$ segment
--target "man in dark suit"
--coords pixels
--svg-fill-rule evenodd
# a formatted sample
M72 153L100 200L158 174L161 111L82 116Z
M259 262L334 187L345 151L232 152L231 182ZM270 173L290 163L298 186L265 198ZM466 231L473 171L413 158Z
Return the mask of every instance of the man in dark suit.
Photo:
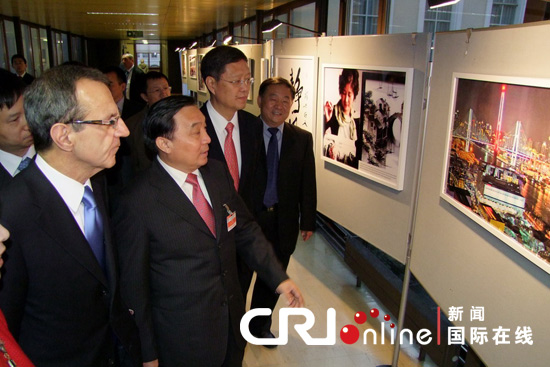
M115 216L116 237L121 265L121 289L131 308L135 310L135 316L140 332L143 358L146 366L193 367L241 366L246 344L239 331L240 320L246 308L237 278L236 257L237 251L270 287L272 291L284 295L290 307L300 307L304 304L301 293L279 265L271 248L234 188L230 174L221 162L207 159L210 139L206 131L205 119L191 97L173 96L157 102L152 108L144 124L146 144L159 153L150 169L145 172L122 194L120 205Z
M22 80L13 74L6 70L0 68L0 191L12 181L13 177L27 167L30 161L35 155L32 136L27 125L23 108L23 99L22 95L25 88L25 85Z
M144 72L140 68L135 66L134 58L132 54L127 53L122 56L121 62L125 72L127 80L125 95L126 98L142 105L144 105L144 101L141 99L140 94L142 87Z
M14 54L11 59L12 66L15 70L17 75L26 85L30 85L34 81L35 77L27 73L27 62L24 56L20 54Z
M86 366L93 367L117 365L117 358L122 366L141 366L138 332L130 311L123 303L120 297L116 265L104 194L104 183L95 174L114 165L120 137L128 135L128 130L118 115L118 111L107 86L108 82L103 74L97 70L85 67L68 65L50 69L26 90L24 96L25 113L32 132L38 156L3 192L1 198L1 221L11 233L3 277L3 287L0 291L0 308L4 312L9 328L31 360L38 366L63 367Z
M295 89L289 81L283 78L277 77L267 79L261 84L257 101L261 111L262 126L257 132L258 138L263 142L258 164L256 166L253 192L253 213L263 232L272 245L277 258L286 270L291 255L294 251L300 230L302 238L305 242L310 238L315 227L316 209L316 190L315 167L312 134L298 127L286 123L295 95ZM273 311L279 296L272 292L267 284L262 279L257 278L252 295L251 308L269 308ZM273 338L271 331L271 316L262 316L251 319L250 330L253 335L264 338Z
M116 155L116 165L106 171L107 181L109 189L109 195L111 199L111 205L116 205L116 198L119 192L124 186L128 184L133 177L133 173L130 144L129 141L130 137L121 137L120 141L121 145ZM132 101L124 97L124 91L126 87L126 75L118 66L111 66L102 70L109 81L109 88L114 100L117 105L121 118L126 122L130 117L140 112L144 108L142 104Z
M158 101L171 95L171 88L169 84L168 79L162 72L152 71L145 75L142 86L141 97L147 104L139 113L126 120L127 125L130 131L130 135L128 139L130 147L130 152L132 159L133 173L134 175L150 167L155 155L146 148L143 135L143 122L151 106Z
M248 96L253 79L247 63L247 58L241 50L228 46L219 46L208 52L204 57L201 63L201 75L210 93L210 99L201 109L206 118L207 132L211 138L209 158L221 161L228 167L238 192L248 205L251 189L254 184L252 177L257 153L260 148L259 140L254 138L254 130L261 124L257 117L243 110L246 106ZM239 260L239 276L243 294L245 298L253 275L243 262Z

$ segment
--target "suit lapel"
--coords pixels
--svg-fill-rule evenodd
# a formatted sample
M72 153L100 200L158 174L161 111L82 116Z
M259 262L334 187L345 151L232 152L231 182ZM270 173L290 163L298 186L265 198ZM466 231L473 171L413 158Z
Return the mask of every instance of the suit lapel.
M155 188L159 203L167 208L183 219L207 234L212 235L208 227L192 203L178 185L155 158L151 168L149 178L150 185ZM211 189L209 190L209 194L212 201ZM218 224L218 218L216 217L216 228Z
M37 208L37 214L35 218L37 222L37 227L47 233L54 241L103 284L107 287L107 280L88 243L85 237L69 209L54 187L33 162L26 170L25 178L32 190ZM105 217L104 222L109 220Z

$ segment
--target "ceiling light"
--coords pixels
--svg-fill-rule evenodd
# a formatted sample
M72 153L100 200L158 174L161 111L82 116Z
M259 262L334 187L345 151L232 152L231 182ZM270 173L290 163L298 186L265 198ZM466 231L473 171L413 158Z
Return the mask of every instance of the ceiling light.
M156 13L137 13L119 12L87 12L88 15L130 15L149 16L157 16L160 14Z
M435 9L441 7L452 5L457 3L461 0L428 0L428 4L430 9Z
M263 33L267 33L271 32L279 27L284 24L288 26L296 28L314 33L316 35L323 35L322 33L317 31L306 28L288 23L287 22L283 22L277 19L273 19L270 21L266 22L262 24L261 28L261 32Z

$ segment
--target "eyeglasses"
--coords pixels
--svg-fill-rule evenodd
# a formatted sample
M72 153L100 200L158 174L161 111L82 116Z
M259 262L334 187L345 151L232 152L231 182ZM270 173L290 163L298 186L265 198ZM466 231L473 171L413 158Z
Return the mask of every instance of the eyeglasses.
M66 124L82 124L99 125L112 126L116 129L118 122L119 121L121 117L119 115L108 120L74 120L66 122Z
M172 87L168 86L168 87L159 88L152 90L148 91L148 93L153 94L160 94L162 92L167 93L171 91Z
M254 83L254 78L250 78L238 80L231 81L220 78L220 80L222 80L226 82L231 84L233 86L242 86L244 85L249 86Z

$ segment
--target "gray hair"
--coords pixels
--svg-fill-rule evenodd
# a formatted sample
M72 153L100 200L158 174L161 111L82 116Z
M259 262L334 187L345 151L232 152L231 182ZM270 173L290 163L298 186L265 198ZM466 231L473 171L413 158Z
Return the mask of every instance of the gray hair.
M70 121L84 118L86 112L78 104L76 93L76 83L82 79L88 79L102 83L108 86L109 82L105 75L98 70L90 67L70 65L62 65L50 69L37 79L24 91L24 108L27 122L32 134L36 150L41 151L48 149L52 144L50 133L51 127L57 123L66 123ZM75 125L75 131L83 127Z

